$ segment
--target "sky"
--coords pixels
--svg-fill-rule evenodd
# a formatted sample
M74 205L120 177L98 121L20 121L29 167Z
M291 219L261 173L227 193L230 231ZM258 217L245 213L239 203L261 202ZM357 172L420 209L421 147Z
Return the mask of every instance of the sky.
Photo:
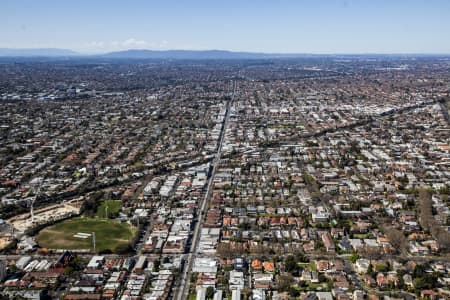
M130 49L151 49L155 50L178 49L201 50L214 49L274 53L429 53L450 54L450 0L177 0L0 0L0 48L64 48L86 53L97 53Z

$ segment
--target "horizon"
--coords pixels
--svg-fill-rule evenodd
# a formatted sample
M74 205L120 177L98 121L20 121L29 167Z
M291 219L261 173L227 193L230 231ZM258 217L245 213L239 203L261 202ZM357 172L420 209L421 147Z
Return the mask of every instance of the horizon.
M76 3L26 0L20 2L7 0L2 3L0 14L0 48L21 49L51 48L68 49L84 54L97 54L135 49L140 50L221 50L237 52L293 54L450 54L450 41L445 37L450 36L450 2L441 0L423 1L419 0L407 1L359 1L353 0L307 1L283 1L279 3L243 3L236 0L214 3L204 0L198 0L181 3L174 1L142 1L136 0L127 2L99 0L94 2L83 0Z
M338 52L334 53L330 52L329 53L309 52L286 52L282 53L278 52L248 51L221 49L203 49L199 50L185 49L155 49L133 48L112 51L96 52L87 52L79 51L67 48L23 48L1 47L0 51L30 51L28 52L45 50L54 51L63 51L72 52L70 55L64 54L39 55L34 53L23 55L23 57L40 57L53 56L57 57L64 56L85 57L92 56L100 56L117 53L123 53L135 51L162 52L160 53L169 52L218 52L239 53L255 55L268 55L266 56L275 55L273 56L279 55L280 57L287 56L300 56L307 55L314 56L355 55L368 56L372 55L381 56L403 56L401 55L410 56L450 56L450 52L446 53L432 52L386 52L385 53L379 52ZM22 55L11 55L12 54L5 55L0 52L0 57L21 57Z

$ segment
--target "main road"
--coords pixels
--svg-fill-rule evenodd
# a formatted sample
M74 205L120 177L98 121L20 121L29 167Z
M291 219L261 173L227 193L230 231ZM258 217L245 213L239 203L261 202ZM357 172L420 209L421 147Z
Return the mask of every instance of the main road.
M187 299L188 297L190 282L190 278L192 271L193 264L197 254L201 228L203 227L204 217L212 192L213 182L217 167L220 162L225 134L228 125L230 114L230 107L234 100L236 89L236 82L233 80L233 88L231 97L227 102L225 116L219 138L217 150L215 157L212 162L212 169L209 177L205 194L199 206L198 217L198 221L195 226L191 242L191 246L185 262L179 283L179 287L175 299L180 300Z

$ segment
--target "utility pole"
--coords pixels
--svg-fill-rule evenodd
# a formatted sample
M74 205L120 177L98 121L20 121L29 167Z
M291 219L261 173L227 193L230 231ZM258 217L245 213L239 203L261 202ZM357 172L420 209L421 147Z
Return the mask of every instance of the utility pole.
M95 232L92 232L93 244L93 248L95 254L96 252L96 237Z
M34 204L36 197L36 195L33 200L31 202L31 207L30 211L31 219L31 223L34 224Z
M34 223L34 204L37 199L40 195L42 184L43 186L44 178L41 178L37 188L33 188L34 194L34 196L31 201L30 206L30 212L32 226Z

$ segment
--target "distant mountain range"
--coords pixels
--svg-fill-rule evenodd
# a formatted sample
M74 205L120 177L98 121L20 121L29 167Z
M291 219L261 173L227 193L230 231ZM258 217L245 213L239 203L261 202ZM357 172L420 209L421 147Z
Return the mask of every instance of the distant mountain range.
M106 53L102 54L88 55L66 49L50 48L24 49L4 48L0 48L0 57L77 57L99 58L112 59L177 59L181 60L210 59L253 59L264 58L287 57L297 57L302 55L290 54L273 54L263 53L241 52L237 52L222 50L147 50L133 49Z
M30 48L31 49L17 48L0 48L0 57L60 57L80 55L80 54L74 51L66 49L52 48L38 48L34 49Z
M85 54L76 52L68 49L50 48L38 48L34 49L14 48L0 48L0 58L23 58L27 59L40 58L59 58L63 59L68 58L85 58L118 59L172 59L177 60L222 59L257 59L280 58L294 58L342 56L351 56L360 57L369 56L373 57L384 56L428 56L433 54L381 54L341 54L337 55L329 54L288 54L266 53L244 52L236 52L224 50L148 50L134 49L98 54Z
M167 50L163 51L151 50L127 50L121 51L108 53L100 56L110 58L119 58L142 59L189 59L187 60L196 59L241 59L264 58L274 57L279 55L260 53L240 52L236 52L221 50Z

